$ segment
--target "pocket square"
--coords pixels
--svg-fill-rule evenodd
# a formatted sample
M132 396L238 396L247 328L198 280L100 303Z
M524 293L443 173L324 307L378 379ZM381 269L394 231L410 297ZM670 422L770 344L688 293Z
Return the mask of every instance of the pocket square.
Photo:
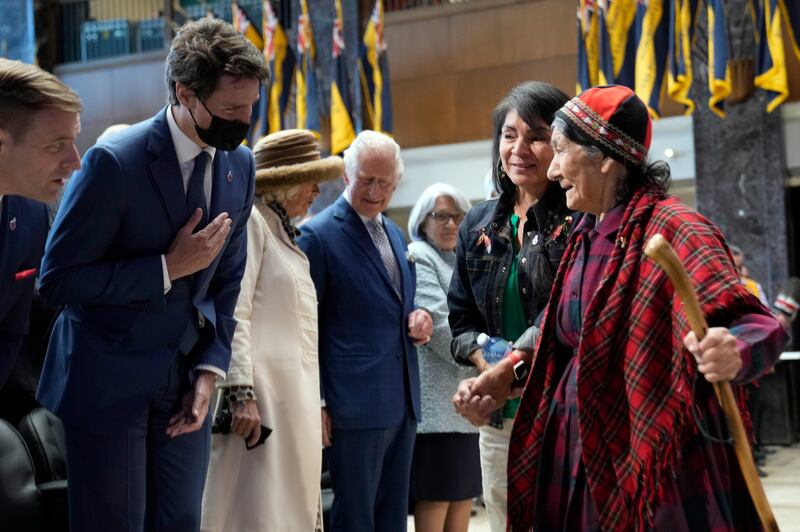
M35 268L30 268L32 269L22 270L20 271L15 274L15 281L17 281L25 279L29 277L33 277L37 273L37 269Z

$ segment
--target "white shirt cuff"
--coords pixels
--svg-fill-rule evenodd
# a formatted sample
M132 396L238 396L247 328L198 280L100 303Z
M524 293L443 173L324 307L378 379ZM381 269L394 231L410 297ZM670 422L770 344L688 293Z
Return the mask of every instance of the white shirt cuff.
M163 289L165 294L169 292L172 287L166 263L165 255L161 255L162 268L163 282Z
M201 370L205 370L214 373L218 376L218 380L225 380L226 376L226 372L214 366L207 364L200 364L194 367L194 371Z
M325 408L326 406L326 402L324 398L321 398L321 402L320 403L322 408Z

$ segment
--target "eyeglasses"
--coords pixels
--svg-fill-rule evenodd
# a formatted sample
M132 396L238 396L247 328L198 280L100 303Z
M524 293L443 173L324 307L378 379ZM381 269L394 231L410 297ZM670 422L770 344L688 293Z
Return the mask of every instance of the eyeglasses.
M428 215L431 216L436 223L440 225L446 225L451 219L456 225L460 225L463 220L464 220L465 214L461 212L453 213L449 213L437 211L433 211Z

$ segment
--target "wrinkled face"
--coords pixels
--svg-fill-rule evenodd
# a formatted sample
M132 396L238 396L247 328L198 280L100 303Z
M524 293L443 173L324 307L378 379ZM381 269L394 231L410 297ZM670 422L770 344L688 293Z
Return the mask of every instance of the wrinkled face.
M310 183L299 186L301 187L286 200L284 207L287 213L290 218L300 217L305 215L313 202L319 194L320 190L317 183Z
M551 139L554 155L547 174L548 178L554 181L558 181L561 187L566 190L566 202L569 209L599 215L615 204L617 179L603 170L608 166L619 163L603 157L591 157L577 144L571 141L559 131L553 131Z
M444 251L451 251L455 250L456 246L458 227L463 220L465 213L459 209L455 201L448 196L441 196L436 199L433 211L427 215L423 227L424 232L427 240L437 248Z
M344 179L350 195L352 206L357 213L368 218L374 218L388 207L397 184L397 172L394 154L390 149L371 149L360 153L357 168L357 176L349 176L345 173Z
M499 151L502 168L516 186L524 188L543 184L547 182L547 170L554 153L550 144L550 127L540 119L531 127L513 109L507 113L500 135Z
M58 110L53 107L31 113L26 131L15 138L7 131L0 128L0 193L18 195L47 203L55 201L64 184L74 171L80 169L81 163L75 142L80 131L80 119L78 113Z

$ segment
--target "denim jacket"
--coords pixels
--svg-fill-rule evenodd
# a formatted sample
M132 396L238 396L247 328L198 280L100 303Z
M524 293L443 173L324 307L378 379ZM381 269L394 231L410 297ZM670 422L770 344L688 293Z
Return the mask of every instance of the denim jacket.
M514 196L503 194L500 198L484 202L471 209L460 227L456 251L456 265L448 293L449 321L453 336L451 353L457 362L464 365L472 365L468 355L479 348L476 339L480 333L504 337L502 313L504 292L514 255L513 232L510 219L514 206ZM546 305L553 280L571 229L578 218L566 207L564 191L556 184L552 184L541 200L528 210L522 245L519 253L518 274L520 294L529 328L514 344L518 348L532 350L534 346L537 318Z

